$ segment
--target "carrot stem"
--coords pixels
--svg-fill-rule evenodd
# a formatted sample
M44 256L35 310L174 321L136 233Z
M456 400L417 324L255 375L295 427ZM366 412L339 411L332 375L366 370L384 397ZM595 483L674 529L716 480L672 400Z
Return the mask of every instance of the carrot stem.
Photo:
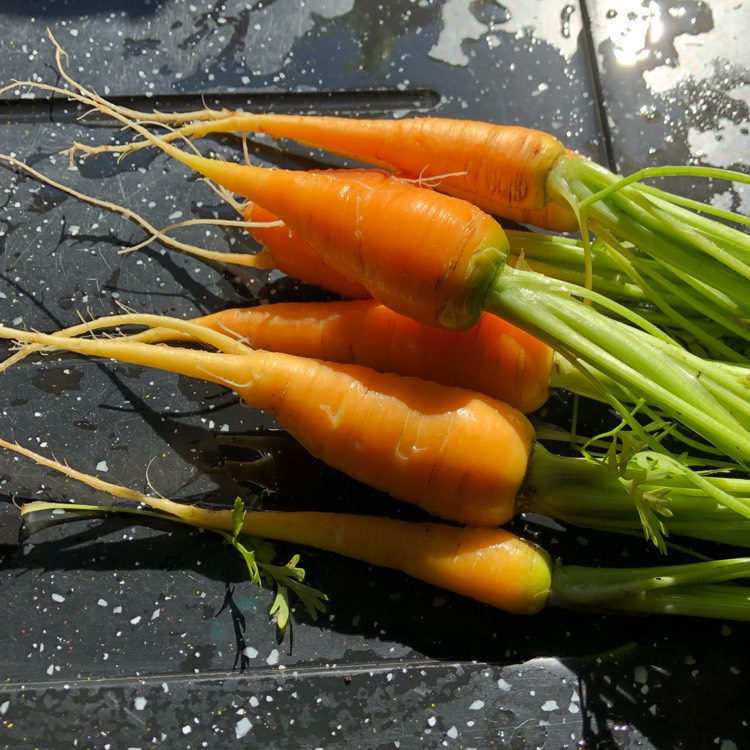
M589 307L574 300L562 289L556 290L550 281L531 273L506 268L496 276L485 302L485 308L535 335L573 361L579 360L599 372L616 382L624 389L644 397L647 402L666 414L672 415L746 468L750 467L750 435L748 413L750 400L735 397L725 382L709 392L701 380L721 382L725 376L718 365L690 354L677 345L661 341L658 337L645 335L624 323L604 318Z
M750 242L745 234L682 207L697 208L696 204L637 183L642 178L657 175L682 174L748 182L750 177L739 173L702 167L666 167L643 171L622 179L588 160L573 157L560 162L550 173L549 182L553 192L579 208L585 227L589 227L616 252L620 251L620 241L631 243L660 263L694 294L689 300L705 314L723 323L731 334L750 341L750 328L745 321L750 315L746 289L750 276ZM721 216L742 223L743 217L730 213ZM709 207L704 207L704 213L718 213Z
M749 621L750 590L746 586L730 585L725 582L746 578L750 569L750 557L640 568L592 568L581 566L558 566L555 571L549 605L561 608L691 616Z
M531 457L526 481L519 497L519 509L547 516L576 526L621 532L641 530L661 551L666 551L664 536L684 536L750 548L750 480L685 472L683 465L667 456L647 451L638 452L622 466L612 466L604 459L561 456L550 452L538 443Z

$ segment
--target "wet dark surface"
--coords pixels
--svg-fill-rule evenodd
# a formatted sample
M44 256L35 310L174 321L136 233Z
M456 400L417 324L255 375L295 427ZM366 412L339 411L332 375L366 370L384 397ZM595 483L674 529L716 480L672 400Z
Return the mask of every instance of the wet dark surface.
M728 750L747 746L747 626L664 618L609 617L550 611L531 618L512 617L387 573L309 550L302 557L311 581L331 596L329 612L316 623L300 612L282 641L266 615L274 594L248 585L236 555L216 537L158 523L138 527L123 518L79 519L37 529L21 541L13 498L94 501L101 496L4 452L0 456L0 603L0 744L9 747L71 747L224 746L239 740L270 748L715 747ZM2 80L31 78L56 83L48 26L70 54L70 71L99 92L141 108L196 109L202 100L247 108L397 115L416 112L520 123L552 131L570 147L623 171L689 160L746 169L750 62L743 37L750 15L745 3L530 3L332 0L205 3L201 2L71 2L0 4ZM240 494L257 507L351 507L408 512L309 459L282 440L285 471L272 478L239 472L225 438L240 433L274 434L272 421L240 407L223 389L133 367L56 356L19 365L2 376L0 434L120 484L180 498L227 502ZM116 252L145 237L134 225L4 168L0 172L0 306L2 322L44 330L74 324L81 315L113 314L122 303L135 310L186 316L257 301L313 298L320 294L272 273L228 271L154 247L127 256ZM78 122L76 109L56 97L20 98L10 91L0 103L0 151L15 155L61 182L143 213L158 227L188 217L232 216L216 195L165 158L141 155L118 164L107 156L90 159L80 171L70 171L62 150L74 141L100 142L119 137L117 130L97 118ZM621 543L534 523L526 530L567 561L647 557L638 540ZM748 195L734 184L682 186L700 198L748 212ZM180 236L220 250L246 241L232 230L193 228ZM258 163L307 165L307 154L263 144L250 149ZM215 148L236 154L237 143L217 139Z

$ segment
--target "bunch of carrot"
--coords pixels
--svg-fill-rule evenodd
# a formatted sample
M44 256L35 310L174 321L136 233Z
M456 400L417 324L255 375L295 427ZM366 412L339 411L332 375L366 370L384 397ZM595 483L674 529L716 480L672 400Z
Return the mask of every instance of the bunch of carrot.
M471 203L383 175L377 187L356 172L351 175L274 170L214 160L183 151L100 101L97 106L139 132L145 139L227 189L265 207L314 249L320 259L390 308L427 325L457 329L472 328L484 310L500 316L539 338L572 362L628 420L630 415L621 402L643 400L652 408L679 421L742 466L750 466L750 412L743 375L687 351L645 318L597 293L507 264L509 242L498 222ZM579 298L590 299L623 319L607 318ZM316 203L329 209L324 212L310 212ZM695 383L695 372L701 373L701 384Z
M493 526L504 524L521 511L534 511L585 526L637 531L643 524L660 547L666 532L750 546L749 481L741 479L694 476L670 456L640 451L616 470L598 461L553 455L536 441L532 425L516 407L480 392L410 376L393 374L354 364L340 364L315 358L252 348L242 341L242 332L264 333L252 323L273 310L264 310L230 311L223 319L242 318L249 326L232 328L232 336L214 329L217 320L180 321L161 316L129 314L92 321L55 336L0 327L0 337L162 369L218 383L234 390L245 404L266 411L310 452L351 476L441 518L473 525ZM546 383L550 351L531 340L528 348L519 347L517 340L509 346L516 356L507 371L512 376L521 361L531 361L536 351L540 354L536 369L532 361L520 388L537 394ZM82 338L73 334L126 325L149 326L147 333L126 338ZM169 338L183 338L218 349L217 353L154 343ZM382 307L366 302L360 304L378 317L393 318ZM274 316L272 326L277 330L286 324Z
M748 559L641 570L554 569L546 553L498 528L518 512L534 510L582 525L619 530L643 529L664 550L664 534L671 533L743 545L750 543L750 402L747 397L747 361L738 342L748 341L746 304L741 293L749 246L743 234L690 211L682 200L609 175L544 134L517 128L426 119L391 122L208 112L146 117L111 104L80 86L64 72L60 48L57 59L71 96L119 120L143 137L120 152L153 145L250 203L242 210L278 267L359 300L310 306L280 305L222 312L193 321L132 314L86 323L52 335L0 327L0 336L28 344L2 368L37 349L54 348L164 369L228 386L248 404L268 412L313 454L360 480L461 526L318 514L232 514L186 507L158 498L137 498L159 511L231 534L234 542L242 532L313 545L400 570L513 612L534 612L549 604L750 618L745 588L722 582L747 575ZM555 229L594 228L607 259L660 311L650 319L591 286L587 234L579 250L581 285L530 270L520 253L511 265L511 244L573 250L574 241L506 233L489 212ZM176 147L174 140L230 130L254 131L297 140L401 172L397 177L381 171L296 172L219 161ZM526 414L538 409L556 384L613 405L623 419L609 448L566 459L539 445ZM663 444L666 433L712 457L699 466L687 455L673 455ZM733 364L708 359L686 349L669 334L675 328ZM20 448L3 444L107 491L134 499L127 491L83 476ZM142 333L120 338L85 338L93 330L130 325L146 326ZM157 137L140 120L170 122L177 130ZM168 340L202 344L214 351L162 344ZM734 470L728 477L705 469Z

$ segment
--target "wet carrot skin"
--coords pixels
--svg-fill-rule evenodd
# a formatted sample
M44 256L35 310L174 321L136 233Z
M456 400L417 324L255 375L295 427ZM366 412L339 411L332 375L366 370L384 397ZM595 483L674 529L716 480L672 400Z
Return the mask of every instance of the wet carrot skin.
M256 241L263 246L276 268L289 276L338 294L347 299L365 299L372 296L363 285L342 274L325 262L318 252L314 249L295 232L284 226L248 226L247 230ZM363 185L369 185L377 189L389 184L399 185L406 184L399 177L377 169L349 169L347 170L310 170L310 174L337 175L352 179ZM276 215L249 200L244 207L243 219L252 224L262 224L278 221Z
M299 303L279 303L227 310L199 318L195 322L246 341L254 347L342 363L362 364L383 372L392 372L474 390L510 404L524 413L532 413L548 400L553 351L537 339L495 316L483 314L476 326L464 331L454 331L424 325L396 313L376 301L370 300Z
M224 119L192 124L191 132L198 136L217 130L265 133L276 139L284 138L401 173L412 179L418 179L449 195L464 199L492 214L524 224L531 224L555 231L578 231L578 220L571 208L549 201L547 177L558 161L572 154L553 136L535 129L476 121L434 117L404 118L390 120L297 115L255 114L228 111Z
M533 614L543 609L549 602L554 566L548 554L537 546L503 529L463 527L434 523L412 523L386 518L304 511L297 513L247 513L243 529L246 533L308 545L359 560L375 566L395 569L421 580L461 594L514 614Z

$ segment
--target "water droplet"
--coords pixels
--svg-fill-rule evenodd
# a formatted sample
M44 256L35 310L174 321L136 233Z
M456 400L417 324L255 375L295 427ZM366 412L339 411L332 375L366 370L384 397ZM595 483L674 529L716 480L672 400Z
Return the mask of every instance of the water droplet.
M561 33L564 38L570 38L570 23L572 15L575 11L575 7L570 4L563 7L561 14Z

